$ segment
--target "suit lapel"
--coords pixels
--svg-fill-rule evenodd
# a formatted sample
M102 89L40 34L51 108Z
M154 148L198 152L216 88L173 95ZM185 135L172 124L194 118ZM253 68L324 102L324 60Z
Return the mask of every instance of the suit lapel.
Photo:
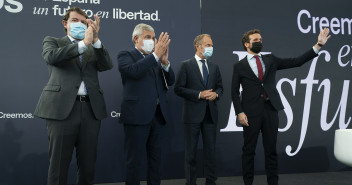
M132 56L134 60L134 62L136 62L147 57L150 57L148 56L153 54L145 55L143 55L140 51L135 48L135 49L131 51L131 54L134 56ZM158 66L152 69L153 73L155 73L154 70L159 70L157 69L161 68L161 64L158 65ZM154 57L153 55L152 57Z
M133 57L135 60L136 63L137 61L144 58L143 54L139 53L141 52L135 48L134 47L134 51L133 49L131 53L133 54Z
M89 59L90 60L93 56L91 55L95 52L91 51L94 49L90 46L88 46L88 49L83 53L82 58L82 64L80 64L82 69L82 72L86 67Z
M65 36L63 37L62 37L60 41L60 45L65 46L73 43L71 41L68 37L69 36Z
M194 74L197 76L203 86L205 87L202 75L199 68L198 64L195 58L194 57L191 61L191 64L193 67Z
M65 36L61 38L59 47L67 46L68 45L73 44L71 41L68 37L69 36ZM79 57L77 57L73 59L78 68L80 68L80 62Z
M256 80L261 81L259 79L255 74L249 64L248 59L247 61L247 56L246 56L243 61L245 68L250 76L252 78Z
M212 81L213 83L213 77L214 79L216 74L215 73L216 69L214 64L213 66L213 63L208 60L207 62L208 68L208 72L209 76L208 74L207 86L211 86Z
M153 54L151 54L144 56L140 51L135 48L135 49L131 51L132 57L134 60L134 62L136 62L147 57L150 57L148 56ZM151 68L150 71L153 75L155 79L158 79L159 70L161 70L161 64L158 64L157 67ZM155 56L150 56L153 57Z
M271 66L271 61L267 60L266 57L263 56L262 59L264 63L265 67L265 72L263 77L263 81L266 79L267 75L270 70Z

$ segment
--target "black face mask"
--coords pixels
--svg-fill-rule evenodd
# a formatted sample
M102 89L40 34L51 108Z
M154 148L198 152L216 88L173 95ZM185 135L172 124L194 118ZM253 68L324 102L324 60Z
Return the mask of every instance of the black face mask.
M251 51L255 53L259 53L262 49L263 46L261 42L253 42L252 44L252 48L250 48Z

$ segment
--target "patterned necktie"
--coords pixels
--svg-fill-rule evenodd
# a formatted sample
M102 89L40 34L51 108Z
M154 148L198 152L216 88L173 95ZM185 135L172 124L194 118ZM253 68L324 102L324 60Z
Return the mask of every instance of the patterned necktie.
M262 64L258 56L258 55L253 56L255 57L258 70L258 77L261 82L263 82L263 69ZM268 98L267 97L267 95L264 89L264 99Z
M80 63L81 65L82 63L82 55L79 55ZM75 40L71 41L74 43L78 43L80 41Z
M84 81L82 81L79 88L79 95L81 95L80 91L81 93L83 90L83 94L86 95L88 94ZM81 65L82 63L82 55L79 55L80 63ZM78 43L80 41L75 40L71 41L74 43Z
M205 60L200 60L202 63L203 79L205 87L207 85L208 71L207 66L206 68Z

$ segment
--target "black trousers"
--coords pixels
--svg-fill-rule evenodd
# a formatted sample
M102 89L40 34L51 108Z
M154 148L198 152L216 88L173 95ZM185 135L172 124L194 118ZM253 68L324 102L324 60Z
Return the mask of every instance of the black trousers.
M271 104L270 101L266 101L264 107L264 111L262 116L254 117L248 117L249 127L244 127L243 137L244 135L244 145L242 149L243 150L242 159L243 178L245 185L252 185L254 177L254 159L255 153L258 137L260 132L262 132L262 136L265 155L265 166L268 184L269 185L278 185L278 172L277 152L276 147L277 141L278 125L279 121L278 117L278 113Z
M158 106L154 117L150 124L146 125L134 125L124 124L125 140L126 169L126 179L125 181L126 185L140 185L140 174L143 169L141 168L142 162L142 156L146 154L147 156L147 185L160 185L161 182L160 177L160 171L161 151L165 133L165 121L161 111L160 106Z
M217 124L213 123L210 112L208 107L205 116L201 123L184 123L185 145L185 169L186 185L196 185L196 162L197 148L200 132L202 133L203 145L204 172L206 180L206 185L215 185L216 178L216 155L215 157L216 149L215 145L216 143L216 134Z
M95 118L90 103L84 102L76 101L72 110L68 118L64 120L52 120L48 119L46 120L49 142L49 153L50 163L48 173L48 185L67 185L67 179L68 171L74 148L76 148L76 154L78 170L77 173L77 185L93 185L94 181L94 176L95 164L97 156L97 148L98 138L101 122Z

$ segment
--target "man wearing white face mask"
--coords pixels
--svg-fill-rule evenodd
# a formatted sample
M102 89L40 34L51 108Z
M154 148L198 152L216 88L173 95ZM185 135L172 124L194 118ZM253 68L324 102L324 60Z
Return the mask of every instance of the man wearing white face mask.
M101 120L107 117L106 108L102 90L99 85L98 72L109 70L113 67L112 62L107 50L102 44L98 36L100 19L96 14L94 17L95 21L89 19L85 12L76 6L68 10L64 15L62 23L65 29L67 35L61 38L45 37L43 44L42 55L49 69L50 78L43 90L34 114L38 117L46 119L46 123L49 139L49 151L50 163L48 175L48 185L67 185L67 175L74 148L76 148L76 153L78 169L77 174L77 185L93 185L94 181L94 171L97 152L97 146Z
M144 24L138 24L133 31L132 38L135 48L130 51L121 51L118 55L118 65L122 80L123 86L123 100L121 106L121 116L119 120L124 126L125 137L126 167L126 185L140 185L140 175L143 155L147 154L147 166L148 164L147 177L148 185L160 185L160 163L162 143L164 140L165 128L165 124L169 122L167 107L166 94L169 86L173 84L175 80L175 76L168 60L168 56L170 40L168 33L161 33L159 39L155 39L155 34L154 30L151 26Z
M218 116L217 102L223 94L223 88L221 74L218 65L208 60L212 55L213 51L213 43L210 35L206 34L200 34L194 40L194 45L196 52L194 57L182 62L177 78L174 89L175 93L184 99L183 116L185 135L185 169L186 185L196 185L196 158L197 146L200 133L202 131L204 161L204 171L206 179L206 185L214 185L217 178L216 173L215 147Z

